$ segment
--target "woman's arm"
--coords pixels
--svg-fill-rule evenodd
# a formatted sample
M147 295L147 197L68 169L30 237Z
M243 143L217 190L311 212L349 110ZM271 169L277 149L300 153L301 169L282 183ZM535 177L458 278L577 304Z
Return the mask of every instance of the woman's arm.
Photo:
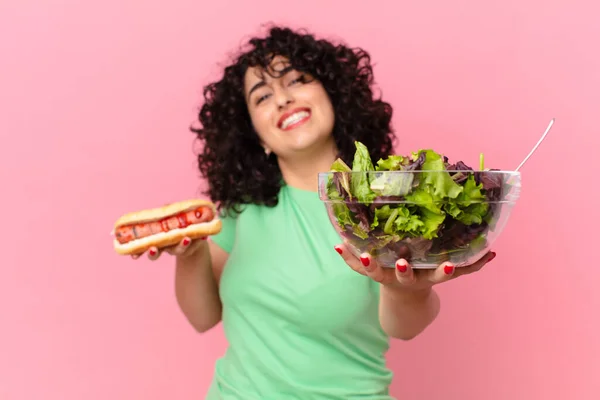
M228 257L227 253L215 244L208 240L200 240L192 254L176 255L175 291L178 304L186 318L197 331L202 333L208 331L220 322L222 307L218 289L221 274Z
M405 259L398 260L395 269L380 267L370 254L365 253L359 258L355 257L343 243L334 247L351 269L380 283L380 295L379 314L380 324L385 332L392 337L407 340L414 338L435 320L440 310L440 300L433 286L456 278L460 276L471 274L478 271L494 258L496 254L492 251L486 254L473 264L456 269L450 261L443 263L434 269L414 270Z
M431 288L417 290L413 290L404 288L394 288L382 285L380 292L379 318L382 328L389 336L404 340L409 340L414 338L426 329L435 319L439 313L440 309L440 299L436 292Z

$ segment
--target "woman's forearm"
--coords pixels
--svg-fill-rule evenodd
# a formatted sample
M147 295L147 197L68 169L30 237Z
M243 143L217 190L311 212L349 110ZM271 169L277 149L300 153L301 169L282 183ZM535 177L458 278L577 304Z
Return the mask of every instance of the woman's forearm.
M195 329L199 332L203 332L207 331L216 325L221 319L222 306L219 295L217 283L211 267L211 258L207 243L205 241L193 254L184 257L180 256L176 257L175 290L177 301L183 313Z
M436 292L431 288L418 291L414 291L409 289L400 289L388 287L382 285L380 295L380 302L379 311L380 323L383 329L389 336L404 340L409 340L415 337L434 321L439 313L440 307L440 299Z

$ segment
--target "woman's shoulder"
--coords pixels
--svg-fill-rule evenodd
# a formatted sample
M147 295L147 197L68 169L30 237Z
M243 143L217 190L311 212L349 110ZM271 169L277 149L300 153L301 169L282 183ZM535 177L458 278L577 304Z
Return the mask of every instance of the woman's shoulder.
M268 206L255 204L245 204L229 207L219 208L218 217L221 222L221 229L219 233L213 235L212 240L227 252L231 252L239 236L247 237L249 232L255 232L262 221L264 224L266 213L264 212L270 208Z
M221 220L224 230L229 229L233 229L240 223L257 218L261 218L267 206L254 204L243 204L219 209L218 214L218 218Z

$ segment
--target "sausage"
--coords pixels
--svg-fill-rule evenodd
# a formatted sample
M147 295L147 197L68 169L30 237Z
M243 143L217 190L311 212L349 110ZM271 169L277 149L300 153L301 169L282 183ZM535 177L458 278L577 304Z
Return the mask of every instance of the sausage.
M214 218L214 211L209 207L202 206L190 211L184 212L155 221L144 223L134 224L122 226L116 229L115 235L116 239L119 243L124 244L134 240L153 235L162 232L167 232L175 229L184 228L190 225L208 222Z

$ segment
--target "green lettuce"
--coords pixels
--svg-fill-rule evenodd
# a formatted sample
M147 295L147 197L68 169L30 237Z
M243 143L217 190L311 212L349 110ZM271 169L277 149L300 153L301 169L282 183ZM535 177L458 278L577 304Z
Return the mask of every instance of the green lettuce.
M380 159L374 164L366 146L359 142L355 142L356 149L351 168L340 159L336 160L331 167L331 171L336 173L329 183L328 190L330 200L344 200L333 205L333 213L339 225L348 233L362 239L372 239L373 250L404 239L417 239L431 242L443 235L445 225L452 226L457 223L467 226L483 224L490 210L482 183L477 183L473 169L463 170L458 174L451 174L448 170L449 164L444 156L430 149L424 149L411 153L410 156L394 155ZM396 171L393 173L382 174L387 171Z

